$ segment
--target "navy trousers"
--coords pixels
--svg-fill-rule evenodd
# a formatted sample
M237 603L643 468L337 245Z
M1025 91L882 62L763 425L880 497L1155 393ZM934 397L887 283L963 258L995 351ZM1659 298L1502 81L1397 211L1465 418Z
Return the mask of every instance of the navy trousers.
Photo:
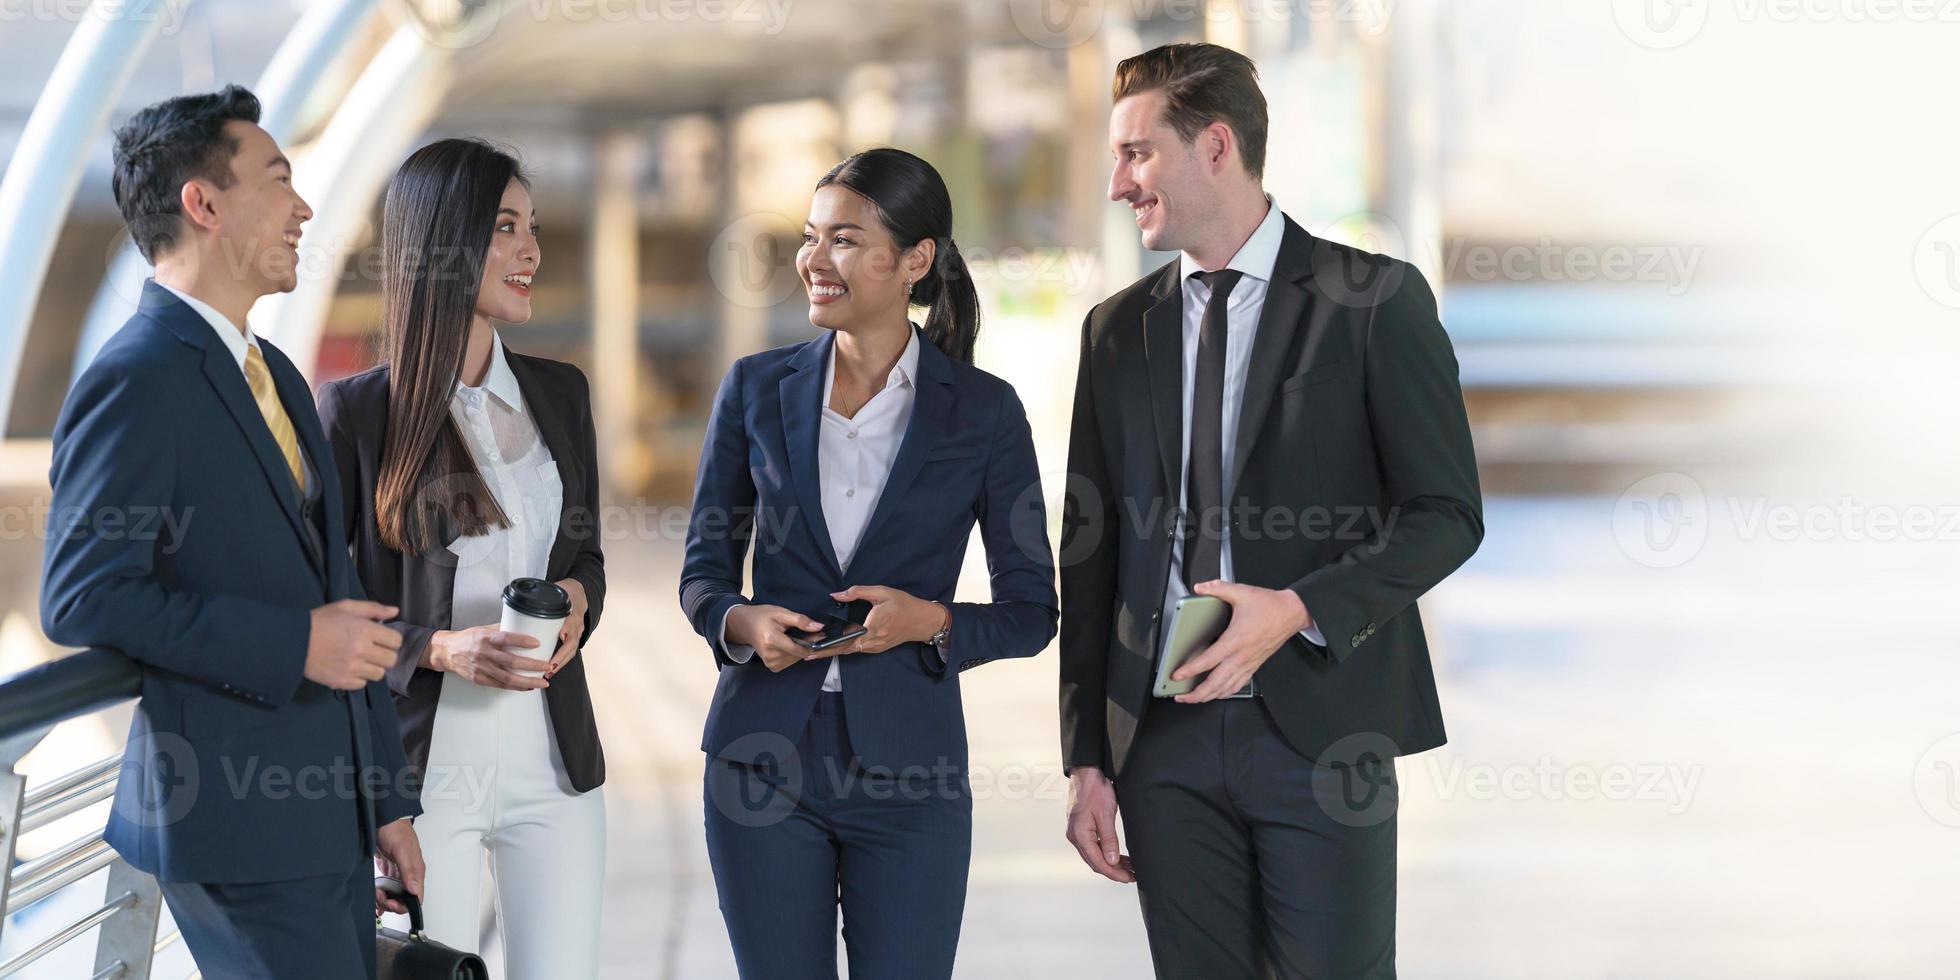
M835 980L837 916L841 906L850 977L854 980L933 980L952 976L964 902L971 848L972 800L965 772L933 771L868 774L854 762L845 725L843 695L823 693L799 744L751 766L710 757L704 788L707 848L739 973L746 980Z
M291 978L373 979L376 975L373 860L365 857L346 872L271 883L222 884L163 882L160 889L195 963L205 980L287 980Z

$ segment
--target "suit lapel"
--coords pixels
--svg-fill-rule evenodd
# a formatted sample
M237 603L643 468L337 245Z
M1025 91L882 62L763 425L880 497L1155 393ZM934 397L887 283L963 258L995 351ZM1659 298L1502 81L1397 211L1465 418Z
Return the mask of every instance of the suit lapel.
M229 351L220 344L204 343L203 373L249 445L263 476L295 533L307 541L299 506L298 492L288 465L250 392L241 369ZM195 311L179 304L180 316L193 320L196 328L208 333L211 328ZM293 415L287 393L281 391L282 404L288 404L289 418Z
M789 362L795 370L780 381L778 386L780 419L790 466L790 474L803 519L800 523L809 530L834 575L841 580L842 573L822 511L818 454L823 376L834 334L827 331L822 337L805 345Z
M554 570L568 567L577 544L570 533L572 522L568 519L573 506L582 504L583 494L576 492L583 484L568 420L561 416L544 380L536 374L531 359L505 347L506 362L517 381L526 411L531 417L546 448L552 455L561 485L561 511L556 535L547 561L548 568ZM556 577L556 571L547 573Z
M888 478L860 539L859 553L864 553L862 543L870 542L880 526L907 493L922 467L924 459L942 433L948 430L954 399L951 360L916 328L920 345L913 409Z
M1285 219L1285 230L1258 324L1240 408L1230 486L1236 487L1255 446L1284 372L1292 362L1286 355L1310 308L1310 294L1302 283L1310 274L1311 238L1289 219Z
M1146 311L1144 318L1144 347L1147 364L1149 402L1153 409L1158 448L1169 506L1176 508L1181 500L1182 441L1184 400L1183 383L1183 298L1177 262L1172 262L1156 290L1157 302Z
M307 382L280 350L261 338L260 345L282 405L295 431L301 454L311 466L314 481L320 485L321 519L330 519L337 506L325 491L335 469L331 454L316 420L316 411ZM324 582L338 582L335 554L314 555ZM310 554L313 550L314 538L301 528L301 539ZM335 538L322 529L320 538L321 542L331 542ZM302 521L306 519L302 508L296 508L296 517ZM283 455L279 455L280 471L286 472ZM296 502L299 491L294 488Z

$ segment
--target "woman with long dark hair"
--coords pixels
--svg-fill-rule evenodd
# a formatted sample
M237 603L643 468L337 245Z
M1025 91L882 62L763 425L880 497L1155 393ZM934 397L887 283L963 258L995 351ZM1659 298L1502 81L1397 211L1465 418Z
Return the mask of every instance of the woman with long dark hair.
M514 157L482 141L448 139L419 149L401 166L387 192L382 233L384 356L376 369L322 386L318 401L343 486L355 562L368 596L399 607L400 658L389 674L410 762L422 772L423 815L414 824L427 864L423 895L428 935L458 949L477 950L484 850L491 855L508 977L595 976L604 857L603 760L579 650L597 624L606 586L596 527L597 463L587 383L577 367L508 350L495 324L528 322L532 279L541 259L528 181ZM550 647L533 635L501 629L507 602L543 618L566 612Z
M952 975L971 850L971 800L958 674L987 661L1034 656L1055 634L1057 605L1034 447L1023 407L1009 384L971 365L980 316L975 288L953 241L950 197L934 168L907 152L877 149L851 156L819 180L796 263L818 339L738 360L719 388L702 454L681 582L681 604L721 667L704 734L706 834L721 907L742 976L756 980L834 977L840 904L852 977L928 980ZM952 601L968 540L978 523L991 575L991 603ZM861 624L863 634L831 645L804 634L838 620ZM743 565L753 537L752 594L743 594ZM909 321L913 306L926 308L923 328Z

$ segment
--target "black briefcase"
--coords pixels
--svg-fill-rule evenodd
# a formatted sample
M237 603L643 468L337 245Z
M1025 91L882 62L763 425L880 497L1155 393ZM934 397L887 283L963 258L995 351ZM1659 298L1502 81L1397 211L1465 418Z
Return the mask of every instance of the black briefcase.
M381 928L377 915L376 947L379 980L489 980L489 973L483 960L477 955L456 950L429 939L423 935L424 921L419 900L393 877L376 876L375 886L406 904L411 923L411 931L405 934L397 930Z

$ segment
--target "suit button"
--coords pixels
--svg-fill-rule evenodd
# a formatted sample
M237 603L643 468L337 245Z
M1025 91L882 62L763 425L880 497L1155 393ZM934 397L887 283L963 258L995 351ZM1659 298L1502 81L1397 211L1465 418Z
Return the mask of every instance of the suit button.
M1155 623L1159 622L1161 617L1161 610L1154 610L1151 615L1151 621Z

